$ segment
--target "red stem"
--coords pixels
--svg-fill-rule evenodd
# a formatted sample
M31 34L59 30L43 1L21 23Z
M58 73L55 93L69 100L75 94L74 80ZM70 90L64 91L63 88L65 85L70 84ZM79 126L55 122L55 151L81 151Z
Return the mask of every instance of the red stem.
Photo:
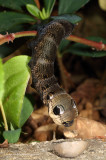
M14 42L12 41L16 38L28 36L36 36L37 32L38 31L22 31L24 32L20 32L3 35L0 35L0 45L4 44L6 42L10 42L8 41ZM92 47L93 48L94 48L98 50L105 50L106 52L106 44L104 44L101 42L97 42L89 40L82 38L72 35L67 38L67 39L72 41L84 44Z
M67 39L72 41L84 44L92 47L92 48L96 48L98 50L106 50L106 44L103 44L102 40L101 42L97 42L86 39L82 38L72 35L67 38Z
M28 36L36 36L37 32L35 31L23 31L21 32L14 33L8 34L8 33L5 35L0 35L0 45L5 44L3 43L8 42L8 44L10 40L12 43L14 39L17 38Z
M34 0L38 8L40 9L40 4L39 0Z

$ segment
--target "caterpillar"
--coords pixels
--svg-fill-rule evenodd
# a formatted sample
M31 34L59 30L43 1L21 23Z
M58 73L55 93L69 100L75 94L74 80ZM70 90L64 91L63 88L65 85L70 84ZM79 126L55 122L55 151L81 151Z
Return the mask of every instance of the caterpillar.
M35 90L39 93L42 100L44 104L48 105L48 111L50 116L56 124L60 125L64 125L65 127L69 127L73 122L78 113L76 105L73 99L70 95L66 93L64 89L60 87L54 74L54 63L56 56L56 52L59 45L62 39L65 38L71 34L74 27L74 25L66 20L62 20L60 19L58 20L54 20L50 22L41 29L40 30L38 34L37 40L33 42L32 49L32 58L29 63L29 66L31 70L32 78L32 85Z

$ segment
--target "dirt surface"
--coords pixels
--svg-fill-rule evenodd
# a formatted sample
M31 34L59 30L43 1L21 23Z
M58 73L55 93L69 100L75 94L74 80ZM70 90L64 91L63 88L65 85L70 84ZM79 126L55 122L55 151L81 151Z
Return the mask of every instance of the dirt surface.
M87 140L88 142L88 146L87 150L86 150L79 156L75 158L63 158L58 156L53 153L52 149L54 144L59 143L65 141L70 141L70 140L57 140L55 141L38 142L34 142L30 144L11 144L10 143L9 148L0 148L0 160L69 160L67 159L76 160L105 160L106 158L106 142L105 142L101 140ZM72 142L74 140L75 142L75 139L71 140Z

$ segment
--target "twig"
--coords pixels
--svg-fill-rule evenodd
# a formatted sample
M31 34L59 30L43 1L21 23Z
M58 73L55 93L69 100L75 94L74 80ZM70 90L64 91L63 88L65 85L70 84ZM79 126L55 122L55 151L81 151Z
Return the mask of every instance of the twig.
M78 37L74 35L72 35L67 38L67 39L72 41L84 44L93 47L91 48L95 48L97 50L102 50L106 51L106 44L105 44L102 42L97 42L93 41ZM36 36L37 32L38 31L25 31L21 32L13 33L5 35L0 35L0 45L4 44L6 42L10 42L8 41L14 42L12 41L16 38L28 36Z
M0 101L0 107L3 119L6 132L7 130L8 132L8 127L6 118L3 106L1 100Z

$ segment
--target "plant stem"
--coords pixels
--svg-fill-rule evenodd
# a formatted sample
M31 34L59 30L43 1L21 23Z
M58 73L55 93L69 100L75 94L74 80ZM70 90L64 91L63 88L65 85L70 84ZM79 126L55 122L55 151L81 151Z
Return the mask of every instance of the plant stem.
M67 37L67 39L72 41L84 44L92 47L93 48L97 49L98 50L102 50L106 51L106 44L104 44L101 42L97 42L93 41L83 38L78 37L74 35L70 35L72 36ZM17 38L28 36L36 36L37 32L38 31L23 31L21 32L13 33L5 35L0 35L0 45L4 44L5 42L9 42L9 41L13 42L14 39Z
M36 5L40 10L40 4L39 0L34 0L36 4Z
M98 50L106 50L106 44L104 44L101 42L97 42L93 41L83 38L78 37L73 35L72 35L67 38L67 39L72 41L84 44L92 47L97 49Z
M3 119L5 128L5 131L8 131L8 128L7 121L4 110L1 100L0 101L0 106Z
M5 44L3 43L8 42L8 44L10 40L12 43L14 39L17 38L29 36L36 36L37 32L35 31L23 31L21 32L13 33L4 35L0 35L0 45Z
M15 38L18 38L28 36L35 36L37 33L37 31L22 31L24 32L19 32L15 33Z

